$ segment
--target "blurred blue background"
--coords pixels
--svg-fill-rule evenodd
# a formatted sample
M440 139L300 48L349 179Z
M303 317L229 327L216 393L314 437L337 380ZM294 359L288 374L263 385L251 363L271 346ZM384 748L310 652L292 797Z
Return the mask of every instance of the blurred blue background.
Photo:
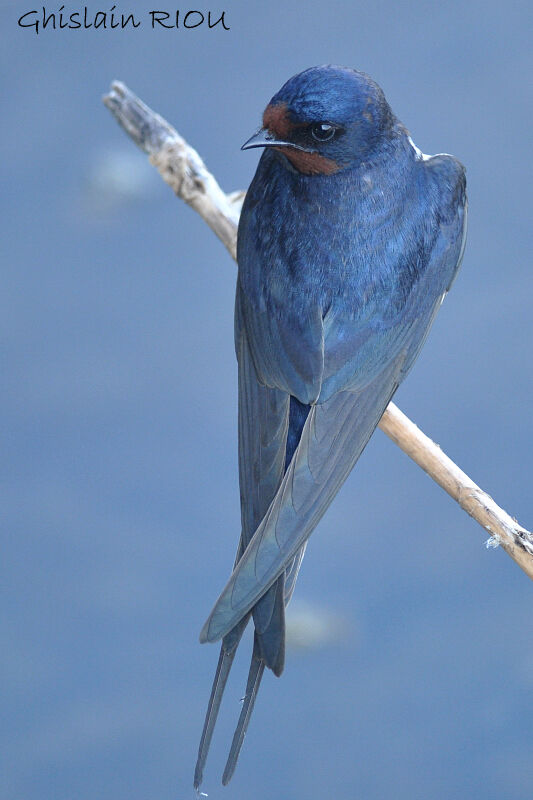
M203 221L174 197L100 102L112 79L121 79L186 135L227 191L248 186L258 157L238 149L256 127L265 104L287 78L309 65L330 62L363 68L381 84L393 108L425 152L451 151L467 165L470 203L469 239L463 268L414 371L396 397L399 406L510 513L531 527L533 276L531 268L531 11L529 2L281 2L228 2L224 7L230 29L150 30L147 3L117 6L117 12L134 10L144 25L137 30L21 30L16 18L33 6L0 1L2 160L1 224L2 428L2 730L0 796L5 800L157 800L191 797L193 768L218 648L198 645L198 632L231 568L239 531L236 443L236 370L232 337L235 266ZM533 782L533 656L531 582L501 550L485 550L487 535L379 431L312 538L291 609L291 643L282 680L266 675L236 775L227 790L218 783L244 688L249 652L241 652L219 721L203 788L211 798L352 798L530 800Z

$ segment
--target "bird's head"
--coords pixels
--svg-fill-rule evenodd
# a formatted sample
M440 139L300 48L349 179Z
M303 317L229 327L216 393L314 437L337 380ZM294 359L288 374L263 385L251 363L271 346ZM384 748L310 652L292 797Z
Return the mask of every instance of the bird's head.
M381 89L369 76L356 70L328 65L311 68L291 78L274 96L264 111L262 128L243 145L242 149L257 147L273 147L280 151L297 171L310 175L328 175L353 166L369 158L394 123L394 116Z

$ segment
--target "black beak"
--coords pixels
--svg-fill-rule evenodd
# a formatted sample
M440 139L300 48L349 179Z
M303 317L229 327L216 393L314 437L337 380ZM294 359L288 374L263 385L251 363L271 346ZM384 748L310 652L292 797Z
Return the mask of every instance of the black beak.
M306 148L296 144L279 139L267 129L262 128L242 145L241 150L250 149L260 147L288 147L309 152Z

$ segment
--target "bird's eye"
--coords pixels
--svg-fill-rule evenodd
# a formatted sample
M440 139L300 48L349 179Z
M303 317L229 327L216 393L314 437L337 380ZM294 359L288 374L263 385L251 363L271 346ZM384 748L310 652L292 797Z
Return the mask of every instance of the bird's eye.
M328 123L323 122L312 125L311 130L311 134L314 139L320 142L324 142L330 140L334 137L336 130L335 126Z

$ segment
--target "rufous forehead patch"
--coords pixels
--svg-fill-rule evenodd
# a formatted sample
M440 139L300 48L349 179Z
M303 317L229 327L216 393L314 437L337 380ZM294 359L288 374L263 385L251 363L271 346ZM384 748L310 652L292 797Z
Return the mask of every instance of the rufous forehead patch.
M316 152L293 149L288 146L280 146L275 148L285 155L296 169L300 172L307 175L329 175L338 171L340 167L334 160L325 157ZM276 138L281 140L288 139L293 131L298 128L304 127L305 123L295 123L291 121L286 102L267 105L263 115L263 127L271 132Z
M289 117L287 104L283 102L275 105L269 104L265 110L263 116L263 127L269 130L278 138L282 139L288 136L294 126Z

